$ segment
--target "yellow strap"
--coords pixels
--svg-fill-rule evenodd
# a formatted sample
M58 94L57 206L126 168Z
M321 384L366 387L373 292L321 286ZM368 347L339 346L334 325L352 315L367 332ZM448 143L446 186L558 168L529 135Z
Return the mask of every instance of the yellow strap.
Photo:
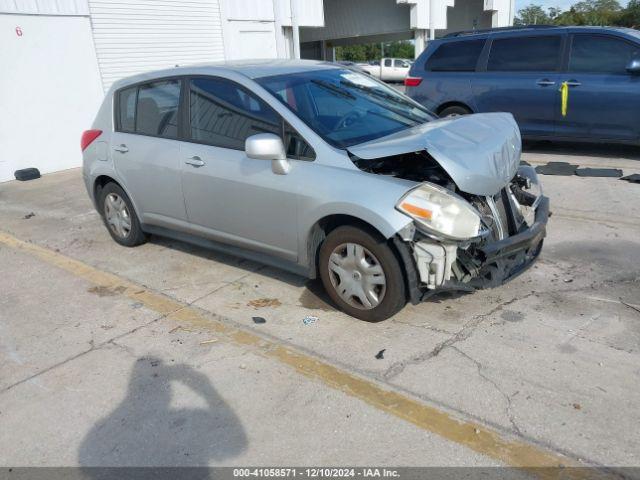
M566 81L562 83L559 91L561 92L561 113L564 118L567 114L568 103L569 91L569 86L567 82Z

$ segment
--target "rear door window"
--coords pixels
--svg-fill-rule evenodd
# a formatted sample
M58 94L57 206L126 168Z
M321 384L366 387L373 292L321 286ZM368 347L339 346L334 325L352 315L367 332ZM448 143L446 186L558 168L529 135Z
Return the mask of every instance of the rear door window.
M558 69L561 47L561 38L558 34L551 36L537 36L494 39L492 45L487 67L488 71L523 72L530 71L554 71Z
M193 79L190 83L190 138L195 141L231 149L244 150L245 146L245 140L250 136L260 133L272 133L281 136L281 121L279 115L261 99L234 82L226 79L210 77Z
M180 94L180 80L172 80L153 82L123 89L118 94L118 110L117 131L170 138L178 138L178 114Z
M627 74L626 68L631 59L640 55L640 46L610 36L583 34L577 34L573 36L569 66L569 72L609 74Z
M392 60L388 58L384 60L384 66L387 67L391 67L392 65Z
M151 83L139 86L137 102L136 125L136 133L171 138L177 138L178 134L178 110L180 94L180 80L170 80Z
M425 68L427 71L456 72L475 71L477 62L481 52L485 44L485 39L474 40L446 43L440 45L434 53L429 58L426 63Z

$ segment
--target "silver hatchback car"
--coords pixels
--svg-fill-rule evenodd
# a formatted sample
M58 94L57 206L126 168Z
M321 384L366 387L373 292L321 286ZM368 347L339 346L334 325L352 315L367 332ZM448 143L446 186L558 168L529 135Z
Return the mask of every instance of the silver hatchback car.
M465 291L496 286L524 270L540 254L549 211L534 169L520 163L521 138L511 114L495 113L440 119L412 100L375 79L344 66L321 62L272 60L201 65L154 72L120 80L110 88L91 129L82 134L85 187L114 240L124 246L140 245L151 234L169 236L283 268L311 278L319 277L332 300L343 311L363 320L378 321L397 313L408 301L418 303L441 291Z

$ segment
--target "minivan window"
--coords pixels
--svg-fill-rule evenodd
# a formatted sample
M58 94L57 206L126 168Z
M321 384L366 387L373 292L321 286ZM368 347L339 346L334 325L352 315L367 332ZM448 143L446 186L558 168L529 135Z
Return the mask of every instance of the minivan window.
M487 71L506 71L510 72L521 71L557 71L561 47L561 38L558 34L551 36L537 36L493 39L487 67Z
M477 62L485 43L484 39L478 40L471 40L447 43L441 44L433 54L428 59L425 66L425 70L430 71L439 71L444 72L449 71L454 72L475 71Z
M220 78L197 78L190 81L190 139L229 149L244 150L246 138L258 133L273 133L281 136L281 125L279 115L262 100L232 81Z
M632 44L623 40L608 36L584 34L577 34L573 37L569 67L569 72L593 73L626 74L626 68L630 60L639 55L640 55L640 46Z
M148 135L159 136L170 138L177 138L178 134L178 109L180 94L180 80L170 80L168 81L159 81L139 86L136 108L135 132Z

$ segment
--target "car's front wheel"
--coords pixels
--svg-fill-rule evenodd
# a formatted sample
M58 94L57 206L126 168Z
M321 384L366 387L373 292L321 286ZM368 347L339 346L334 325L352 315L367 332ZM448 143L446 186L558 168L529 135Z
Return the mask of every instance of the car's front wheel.
M343 226L337 228L330 233L322 244L319 257L319 273L326 291L339 308L353 317L372 322L384 320L398 312L406 303L406 292L403 272L397 257L385 241L360 228L349 226Z
M101 210L101 215L106 226L113 239L121 245L130 247L139 245L146 242L147 236L143 231L130 199L121 187L115 183L112 182L105 185L100 191L100 196L99 203Z

